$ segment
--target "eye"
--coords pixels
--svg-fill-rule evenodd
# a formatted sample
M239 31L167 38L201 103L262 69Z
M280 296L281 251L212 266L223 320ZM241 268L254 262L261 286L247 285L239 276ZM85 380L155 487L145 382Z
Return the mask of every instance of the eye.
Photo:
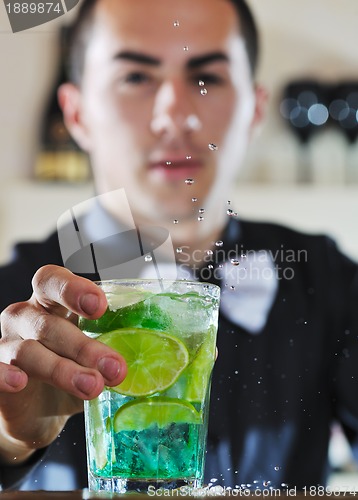
M195 75L193 78L194 82L198 85L208 86L209 85L218 85L224 83L224 78L220 75L216 73L200 73L202 74Z
M124 83L135 85L139 85L150 81L150 76L143 72L137 71L136 72L132 72L127 74L123 79Z

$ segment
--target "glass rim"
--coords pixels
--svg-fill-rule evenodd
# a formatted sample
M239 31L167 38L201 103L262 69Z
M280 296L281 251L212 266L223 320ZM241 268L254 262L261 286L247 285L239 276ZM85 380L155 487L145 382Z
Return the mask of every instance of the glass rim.
M196 287L202 289L206 287L211 290L215 290L220 293L221 289L219 285L213 283L207 282L198 281L182 279L156 278L113 278L115 279L101 280L97 280L93 281L97 286L108 285L115 285L134 284L132 285L141 284L148 284L148 285L156 283L160 286L160 284L167 285L171 284L175 286L178 285Z

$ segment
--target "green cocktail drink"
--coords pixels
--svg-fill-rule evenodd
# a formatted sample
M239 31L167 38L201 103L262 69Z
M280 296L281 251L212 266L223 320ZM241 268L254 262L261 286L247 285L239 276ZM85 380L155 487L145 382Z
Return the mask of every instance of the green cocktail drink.
M87 320L80 317L80 326L85 333L119 351L126 360L128 368L127 377L119 386L105 389L99 397L85 403L86 438L89 475L89 489L95 491L104 490L122 493L131 490L146 492L159 488L202 487L207 430L210 382L215 356L219 297L220 289L214 285L185 281L131 280L119 280L98 283L107 295L108 309L99 320Z

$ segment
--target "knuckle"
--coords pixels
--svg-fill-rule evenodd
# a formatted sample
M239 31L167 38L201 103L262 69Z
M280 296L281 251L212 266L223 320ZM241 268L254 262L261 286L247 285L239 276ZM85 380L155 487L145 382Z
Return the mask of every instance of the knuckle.
M90 357L92 349L91 349L93 342L89 339L85 337L80 341L79 341L74 351L74 361L80 364L87 364L89 363L85 361Z
M50 375L50 381L54 386L58 386L63 384L64 380L64 374L69 374L68 365L67 360L63 359L64 358L60 358L54 362Z
M58 293L60 301L66 302L66 298L70 295L71 289L71 285L69 281L65 280L60 284Z
M63 270L60 266L50 264L43 266L37 270L32 279L32 286L34 293L35 297L42 297L46 298L48 289L55 284L59 284L61 280L60 277Z
M38 289L42 290L43 289L45 284L48 280L50 275L53 273L56 266L52 265L45 265L37 270L32 279L32 286L34 290Z
M37 340L45 343L48 339L51 333L53 325L53 319L51 315L42 313L43 314L38 314L34 322L34 335Z
M14 303L8 306L2 311L0 316L1 328L2 333L5 333L6 330L12 322L18 318L22 313L27 304L27 302L17 302L19 303Z
M22 360L26 360L30 358L31 352L36 343L36 341L32 339L25 339L18 342L16 342L12 349L12 357L13 361L17 361L21 364Z

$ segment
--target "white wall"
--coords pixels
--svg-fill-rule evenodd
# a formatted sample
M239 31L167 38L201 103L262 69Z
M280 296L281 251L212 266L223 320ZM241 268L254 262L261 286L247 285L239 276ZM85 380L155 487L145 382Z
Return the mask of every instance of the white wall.
M259 78L269 89L271 96L267 120L270 125L265 127L250 155L241 178L251 180L267 180L275 182L293 182L295 178L295 169L300 160L301 154L296 142L288 132L277 110L282 87L288 79L304 76L313 76L332 81L347 78L358 78L357 50L358 44L358 0L248 0L255 12L262 32L262 53ZM59 19L45 25L12 35L6 15L4 3L0 3L0 179L18 176L31 176L38 143L38 131L44 98L50 87L56 66L56 43L58 26L65 21L69 21L75 10ZM320 151L312 156L317 180L322 182L341 183L345 180L342 171L347 162L347 156L352 164L358 163L358 148L348 148L340 134L327 132L318 138L312 149ZM323 162L326 168L321 168Z
M358 256L358 233L354 215L358 213L358 201L354 191L345 190L345 171L349 165L356 173L358 180L358 145L349 148L339 132L328 131L316 137L305 157L286 127L278 112L278 104L283 85L292 77L313 76L332 81L348 78L358 78L358 4L357 0L248 0L256 13L262 33L262 55L258 79L266 85L271 95L266 122L247 159L247 163L240 176L239 188L235 196L238 201L238 210L246 216L264 216L316 230L326 230L338 237L351 255ZM53 204L44 212L44 198L39 195L47 189L31 184L31 189L25 180L32 177L38 144L38 134L45 97L50 90L57 65L57 31L64 18L67 22L74 12L42 26L13 35L6 16L4 2L0 2L0 230L1 239L0 259L5 257L12 241L29 236L40 237L55 224L65 200L75 203L81 200L87 188L76 189L52 186ZM294 185L297 167L304 160L312 164L317 185L330 185L329 189L319 195L288 190L287 186ZM247 182L268 181L275 186L284 185L279 195L275 189L262 192L247 186ZM32 206L26 208L26 217L21 217L21 211L14 209L24 198L28 188ZM312 214L302 209L309 203ZM310 196L308 203L303 196ZM312 200L318 195L317 204Z

